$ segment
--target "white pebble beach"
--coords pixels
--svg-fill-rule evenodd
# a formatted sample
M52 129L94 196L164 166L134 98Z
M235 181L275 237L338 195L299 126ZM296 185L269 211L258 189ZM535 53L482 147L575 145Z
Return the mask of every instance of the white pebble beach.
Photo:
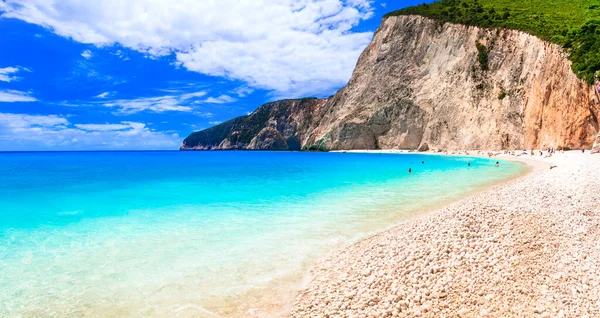
M294 317L600 317L600 155L570 151L556 154L551 158L501 156L497 158L523 161L535 167L532 172L521 178L496 186L435 211L423 215L336 252L312 269L310 282L298 294L290 314Z

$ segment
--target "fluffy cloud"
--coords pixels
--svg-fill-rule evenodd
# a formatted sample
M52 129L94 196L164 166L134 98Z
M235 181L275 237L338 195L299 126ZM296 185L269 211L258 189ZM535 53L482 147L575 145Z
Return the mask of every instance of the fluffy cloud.
M169 134L154 131L144 123L123 121L117 124L72 124L65 116L51 115L36 115L5 113L0 113L0 150L40 149L51 149L55 150L66 149L75 150L90 149L177 149L180 141L178 134Z
M168 55L174 53L179 64L190 70L210 75L245 81L250 87L274 90L276 95L284 97L319 94L327 94L346 83L361 51L370 42L372 32L351 32L352 27L373 15L371 0L232 0L210 1L116 0L94 1L65 0L61 1L43 0L6 0L0 3L0 11L4 11L3 16L19 19L47 27L57 34L82 42L101 46L119 43L123 46L154 56Z
M6 67L4 68L0 68L0 81L6 82L10 82L19 79L20 78L13 75L12 75L22 70L26 71L30 71L28 69L20 67Z
M0 102L33 102L37 101L37 99L31 96L30 93L20 91L12 90L0 90Z

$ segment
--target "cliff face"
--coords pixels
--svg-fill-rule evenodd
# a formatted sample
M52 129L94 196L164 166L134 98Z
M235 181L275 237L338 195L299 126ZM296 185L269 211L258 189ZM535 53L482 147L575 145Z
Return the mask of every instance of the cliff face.
M596 139L592 149L592 152L600 152L600 133L599 133Z
M240 130L240 123L225 123L233 128L221 142L192 145L187 141L182 148L207 149L393 149L508 149L592 146L598 131L599 102L593 87L576 77L562 48L521 32L506 30L493 30L439 22L418 16L396 16L385 19L376 33L372 42L361 55L348 85L328 100L313 100L310 105L300 107L297 100L274 103L278 110L269 112L269 118L260 120L264 125ZM248 135L241 142L235 138L236 131L245 131ZM267 104L248 117L256 116Z
M324 118L316 125L308 141L309 144L322 144L329 149L388 148L429 149L505 149L592 146L598 130L598 100L592 88L573 73L563 50L559 47L522 32L491 30L439 22L417 16L398 16L385 19L371 43L362 54L350 82L332 98L327 105Z
M284 100L266 104L260 107L249 115L236 118L205 130L193 133L184 140L181 150L215 150L238 149L273 150L300 150L310 125L315 122L326 103L326 99L307 98L296 100Z

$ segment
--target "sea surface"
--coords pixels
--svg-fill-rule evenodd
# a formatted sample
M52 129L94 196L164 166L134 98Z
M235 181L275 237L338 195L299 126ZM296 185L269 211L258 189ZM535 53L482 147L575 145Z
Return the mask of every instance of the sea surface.
M421 211L458 199L469 193L522 174L527 168L521 163L501 161L500 167L494 167L495 160L427 155L273 152L174 152L82 152L0 153L0 317L158 316L163 317L261 316L285 311L306 279L307 270L328 252L394 225Z

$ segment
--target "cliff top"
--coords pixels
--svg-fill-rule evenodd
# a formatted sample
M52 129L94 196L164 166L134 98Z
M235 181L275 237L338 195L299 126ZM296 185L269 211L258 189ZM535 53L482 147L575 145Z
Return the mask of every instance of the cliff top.
M522 31L562 46L570 52L569 58L573 63L573 71L581 78L592 84L594 80L595 73L600 70L600 2L596 0L443 0L428 4L423 4L388 13L385 17L401 15L418 15L442 21L460 24L492 28L504 28Z

